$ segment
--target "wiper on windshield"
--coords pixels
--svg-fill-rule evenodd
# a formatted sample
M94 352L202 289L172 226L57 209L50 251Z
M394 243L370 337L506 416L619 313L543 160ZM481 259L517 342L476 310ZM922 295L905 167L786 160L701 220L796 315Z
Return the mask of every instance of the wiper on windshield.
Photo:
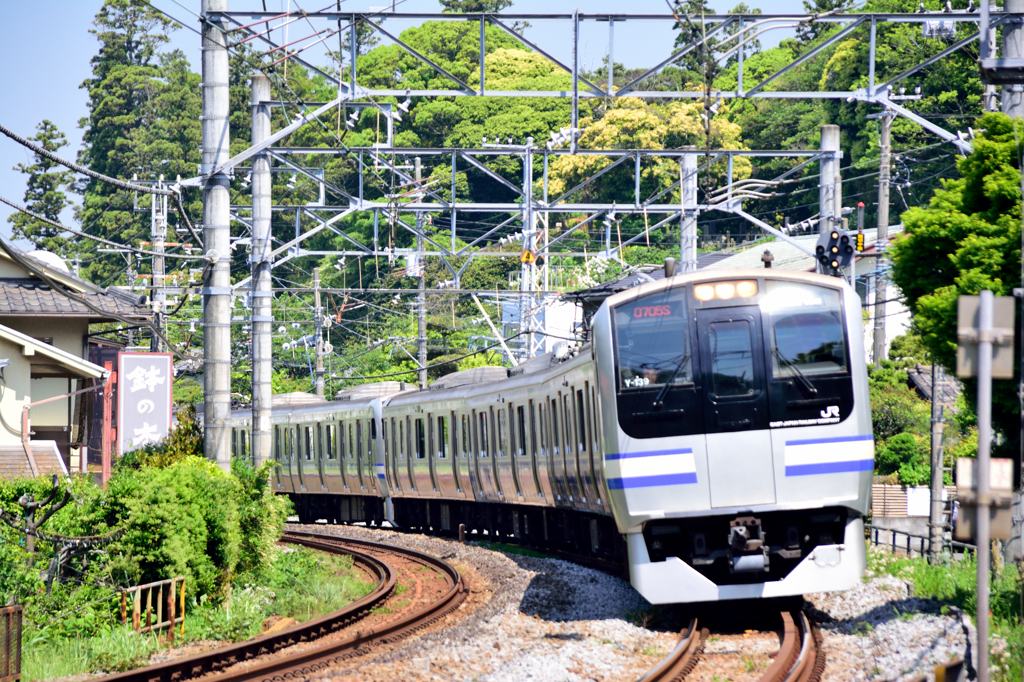
M672 386L674 380L684 366L690 360L690 355L687 353L683 355L671 374L663 385L653 402L653 406L659 409L663 406L663 402L665 397Z
M798 367L777 348L774 348L773 351L777 358L789 368L793 371L794 375L803 388L805 389L809 396L813 396L817 394L817 389Z

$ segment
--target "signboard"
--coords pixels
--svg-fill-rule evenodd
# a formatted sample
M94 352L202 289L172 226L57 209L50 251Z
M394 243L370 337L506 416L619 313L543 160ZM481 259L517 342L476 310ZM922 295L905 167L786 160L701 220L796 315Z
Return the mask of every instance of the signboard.
M171 425L173 370L173 356L168 353L138 353L120 352L118 356L118 452L123 453L163 439L168 435Z
M993 311L992 378L1013 378L1013 349L1015 308L1013 296L995 296L993 300ZM957 376L963 378L977 376L979 296L970 296L960 295L958 299L958 331Z

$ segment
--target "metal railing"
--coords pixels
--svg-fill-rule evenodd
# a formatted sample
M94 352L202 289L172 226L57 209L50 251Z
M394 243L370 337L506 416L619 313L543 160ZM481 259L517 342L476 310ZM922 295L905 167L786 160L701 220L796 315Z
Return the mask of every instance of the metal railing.
M184 634L185 590L185 577L174 578L128 588L122 591L122 601L121 608L122 624L128 624L128 597L132 596L131 622L134 631L141 633L167 629L167 641L174 641L174 625L181 624L180 636Z
M2 658L0 658L0 682L10 682L21 680L22 650L22 623L23 609L22 605L12 605L10 606L0 607L0 647L2 647Z
M872 545L890 548L892 552L905 551L908 556L931 554L932 542L929 536L916 534L901 530L872 525L868 526L869 539ZM942 541L942 545L939 549L940 553L944 550L977 550L974 545L951 540L944 537ZM905 538L898 541L897 536Z

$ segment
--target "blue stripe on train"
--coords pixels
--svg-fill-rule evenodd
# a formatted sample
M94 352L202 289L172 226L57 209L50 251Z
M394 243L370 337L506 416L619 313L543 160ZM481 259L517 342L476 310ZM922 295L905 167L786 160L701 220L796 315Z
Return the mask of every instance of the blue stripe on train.
M613 478L608 478L608 487L612 490L621 490L637 488L689 484L697 484L697 475L693 472L679 473L644 476Z
M644 457L659 456L692 453L692 448L678 448L674 449L638 452L630 453L617 453L604 455L606 460L617 460L639 458Z
M786 466L785 472L786 476L797 476L849 472L869 471L873 469L873 460L867 459L860 460L820 463Z
M873 435L862 435L844 436L820 438L800 440L788 440L784 443L788 446L797 445L827 444L832 443L863 441L868 441L873 440Z

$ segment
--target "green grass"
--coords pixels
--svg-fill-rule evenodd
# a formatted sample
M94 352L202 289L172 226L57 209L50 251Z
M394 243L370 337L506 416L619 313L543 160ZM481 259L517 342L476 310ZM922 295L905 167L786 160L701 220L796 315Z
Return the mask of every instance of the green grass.
M215 601L204 598L190 600L186 612L184 641L211 640L241 641L261 633L263 620L273 615L304 621L314 619L341 608L365 595L373 588L353 567L351 558L326 555L303 548L281 548L268 570L259 575L241 576L226 599ZM139 635L118 624L108 627L92 638L50 639L38 630L26 629L23 648L23 678L26 682L99 671L116 672L143 665L161 645L155 635Z
M524 556L536 558L548 558L546 559L559 558L554 556L516 545L480 540L472 540L473 544L488 550L497 551L504 553Z
M977 598L976 591L976 559L972 554L960 561L929 564L926 559L892 555L888 550L868 547L868 569L877 574L887 574L913 583L915 597L934 598L961 608L972 617L976 615ZM1024 625L1021 620L1020 606L1022 579L1015 566L1006 566L995 574L990 581L990 605L992 634L1006 641L1005 650L993 652L992 663L1000 668L996 680L1019 682L1024 668ZM915 614L897 612L897 617L907 620L913 618Z

